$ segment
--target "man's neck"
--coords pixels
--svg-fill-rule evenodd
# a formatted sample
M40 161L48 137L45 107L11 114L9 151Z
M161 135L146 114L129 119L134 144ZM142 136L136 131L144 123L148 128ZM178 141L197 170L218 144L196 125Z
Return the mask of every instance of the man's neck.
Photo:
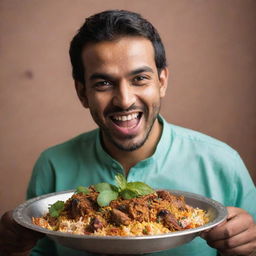
M139 162L151 156L155 151L158 143L161 137L162 131L162 123L161 125L157 118L155 122L147 139L143 146L142 145L139 149L132 151L125 151L121 150L114 146L110 147L106 149L110 155L122 165L125 171L125 172L127 176L130 169L130 168L134 166Z

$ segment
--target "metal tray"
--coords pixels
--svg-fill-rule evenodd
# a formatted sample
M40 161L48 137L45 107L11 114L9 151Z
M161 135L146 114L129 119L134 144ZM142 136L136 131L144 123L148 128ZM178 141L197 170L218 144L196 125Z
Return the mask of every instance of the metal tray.
M73 195L74 191L66 191L53 193L34 198L23 203L16 208L13 213L14 220L21 225L25 227L45 234L50 238L64 246L80 250L97 253L112 254L139 254L150 253L177 247L190 241L200 234L203 231L212 228L225 220L227 216L227 211L225 207L216 201L194 193L174 190L167 190L176 195L183 195L187 204L191 206L200 208L207 211L210 219L210 222L200 227L183 231L178 231L160 235L155 235L131 237L105 236L106 237L101 236L79 235L48 230L33 224L31 220L34 217L40 217L48 212L49 204L52 204L59 200L65 201Z

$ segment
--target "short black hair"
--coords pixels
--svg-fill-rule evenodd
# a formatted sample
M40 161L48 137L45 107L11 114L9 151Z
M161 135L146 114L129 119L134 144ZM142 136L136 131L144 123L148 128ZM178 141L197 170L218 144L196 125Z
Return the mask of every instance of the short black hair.
M151 41L154 49L156 66L159 74L160 74L161 70L166 67L166 59L165 50L159 34L152 24L145 19L139 14L134 12L123 10L109 10L96 14L86 19L84 23L72 40L70 46L69 52L72 66L72 71L73 79L78 81L84 84L84 68L81 56L82 55L82 51L86 44L91 43L95 43L103 41L111 41L124 36L141 36Z

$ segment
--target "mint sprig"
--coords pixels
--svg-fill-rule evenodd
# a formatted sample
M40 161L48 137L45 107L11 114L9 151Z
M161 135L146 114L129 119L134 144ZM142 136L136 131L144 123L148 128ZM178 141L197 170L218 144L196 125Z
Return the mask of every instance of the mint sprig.
M146 184L142 182L128 182L126 188L126 189L131 191L137 194L137 196L143 196L148 194L156 192L151 188L151 187Z
M108 206L111 201L117 199L118 197L122 197L124 199L131 199L140 196L142 196L156 192L151 187L146 184L142 182L128 182L122 174L119 174L115 176L115 178L116 186L113 185L105 182L94 185L94 187L99 194L97 198L97 202L99 206L104 207L104 206Z
M97 198L97 202L99 206L104 207L104 206L108 206L111 201L117 199L118 197L118 192L117 192L110 190L103 190L105 191L101 191Z
M119 189L119 191L121 191L125 189L127 185L127 182L125 177L123 177L125 176L121 174L117 174L115 177L115 181Z
M101 192L107 190L114 191L118 192L118 187L115 186L111 184L104 182L103 183L99 183L95 185L94 184L94 188L95 188L97 192Z
M75 193L80 193L87 194L91 191L86 187L82 186L78 186L76 189Z
M59 217L60 213L64 210L64 201L58 201L53 204L49 206L51 207L47 208L49 209L49 213L51 217Z

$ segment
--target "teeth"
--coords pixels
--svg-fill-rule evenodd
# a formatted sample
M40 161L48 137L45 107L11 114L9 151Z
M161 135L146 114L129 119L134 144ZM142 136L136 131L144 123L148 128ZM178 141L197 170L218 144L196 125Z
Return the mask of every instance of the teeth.
M133 119L138 118L139 114L140 113L133 113L133 114L118 116L113 116L114 121L115 120L122 121L128 121Z

